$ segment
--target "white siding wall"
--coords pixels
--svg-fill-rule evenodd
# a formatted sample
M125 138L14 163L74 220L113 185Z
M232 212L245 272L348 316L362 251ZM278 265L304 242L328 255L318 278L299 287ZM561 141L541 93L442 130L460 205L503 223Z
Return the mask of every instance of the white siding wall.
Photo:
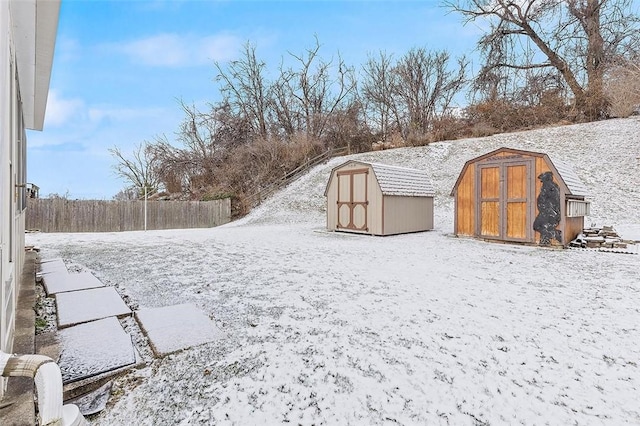
M13 308L12 302L15 285L14 265L10 260L13 249L10 245L10 239L9 235L13 217L10 200L11 182L10 178L11 132L11 111L12 99L11 78L10 31L11 25L8 2L0 2L0 28L2 32L0 36L0 219L0 349L6 352L11 352L12 331L12 319L6 307ZM6 381L3 377L0 383L0 398L4 392Z
M26 129L42 130L47 99L56 37L60 4L59 0L0 0L0 349L12 353L17 293L24 262L24 234L25 214L24 185L26 181ZM0 398L4 393L6 381L0 378Z
M26 143L22 109L19 99L19 91L15 49L13 42L11 4L5 1L0 1L0 27L2 32L0 36L0 349L5 352L12 353L15 324L17 293L24 262L24 228L25 218L21 193L24 188L17 188L16 185L25 183L26 171ZM3 394L6 386L4 377L0 383L0 398Z

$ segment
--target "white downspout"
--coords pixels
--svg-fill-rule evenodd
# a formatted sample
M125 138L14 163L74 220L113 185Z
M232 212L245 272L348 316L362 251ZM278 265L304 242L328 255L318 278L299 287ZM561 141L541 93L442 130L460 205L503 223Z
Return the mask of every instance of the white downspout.
M59 367L51 358L41 355L13 355L0 351L0 370L3 377L30 377L34 379L38 398L38 424L42 426L80 426L88 424L76 405L71 404L63 406L62 387L63 389L61 374Z

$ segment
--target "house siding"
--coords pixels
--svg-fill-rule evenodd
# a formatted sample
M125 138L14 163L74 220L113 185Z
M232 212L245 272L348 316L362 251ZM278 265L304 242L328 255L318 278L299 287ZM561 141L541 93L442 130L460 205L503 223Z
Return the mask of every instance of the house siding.
M0 1L0 93L0 350L12 353L15 326L17 294L25 259L24 251L26 160L26 128L40 130L43 124L57 28L60 1L20 0ZM0 382L0 398L5 393L6 381L3 377Z
M10 30L12 26L9 4L5 2L0 2L0 27L3 33L0 37L0 139L0 287L0 349L5 352L12 353L17 285L19 275L21 258L17 256L19 242L16 238L17 233L16 224L20 225L20 219L16 220L14 196L12 196L15 141L14 109L16 104L16 90L14 78L15 72L15 60L11 44L12 36ZM2 378L0 384L0 398L4 393L6 386L6 379Z

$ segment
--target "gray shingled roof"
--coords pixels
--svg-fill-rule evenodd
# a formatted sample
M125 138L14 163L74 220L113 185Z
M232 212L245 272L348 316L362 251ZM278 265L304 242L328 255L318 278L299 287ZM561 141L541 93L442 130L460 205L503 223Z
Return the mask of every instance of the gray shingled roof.
M375 175L382 191L383 195L404 196L435 196L435 190L429 178L429 176L425 171L377 163L362 162L370 165L373 169Z
M580 178L576 174L571 165L557 159L553 159L550 155L549 158L569 190L571 195L583 197L586 197L590 195L589 191Z

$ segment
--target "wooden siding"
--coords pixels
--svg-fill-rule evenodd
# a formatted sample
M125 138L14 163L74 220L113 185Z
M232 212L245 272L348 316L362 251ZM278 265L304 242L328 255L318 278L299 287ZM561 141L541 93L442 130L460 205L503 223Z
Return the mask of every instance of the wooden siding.
M454 233L458 235L472 236L475 232L475 206L476 202L475 197L475 164L470 164L462 177L457 188L456 199L456 221Z
M562 163L561 167L552 162L546 154L502 148L466 162L451 194L455 196L455 215L454 234L472 236L508 241L557 245L567 245L583 228L584 217L567 218L566 200L568 196L581 199L580 194L587 191L569 166ZM539 212L538 207L538 198L542 197L546 206L552 200L556 203L559 195L560 222L556 222L555 211ZM572 186L564 180L562 173L567 174ZM552 175L543 176L545 183L538 177L548 172Z
M43 232L110 232L144 230L144 201L121 201L46 199L29 199L27 204L26 225L27 230L39 230ZM147 230L198 228L214 227L231 221L231 210L230 199L209 201L147 201Z
M565 245L569 243L576 238L579 234L583 232L584 228L584 217L566 217L563 235L563 241Z
M506 220L505 239L514 240L530 240L528 231L532 221L528 213L529 207L531 182L530 171L528 165L519 163L515 164L506 164L506 196L505 200L506 206Z

